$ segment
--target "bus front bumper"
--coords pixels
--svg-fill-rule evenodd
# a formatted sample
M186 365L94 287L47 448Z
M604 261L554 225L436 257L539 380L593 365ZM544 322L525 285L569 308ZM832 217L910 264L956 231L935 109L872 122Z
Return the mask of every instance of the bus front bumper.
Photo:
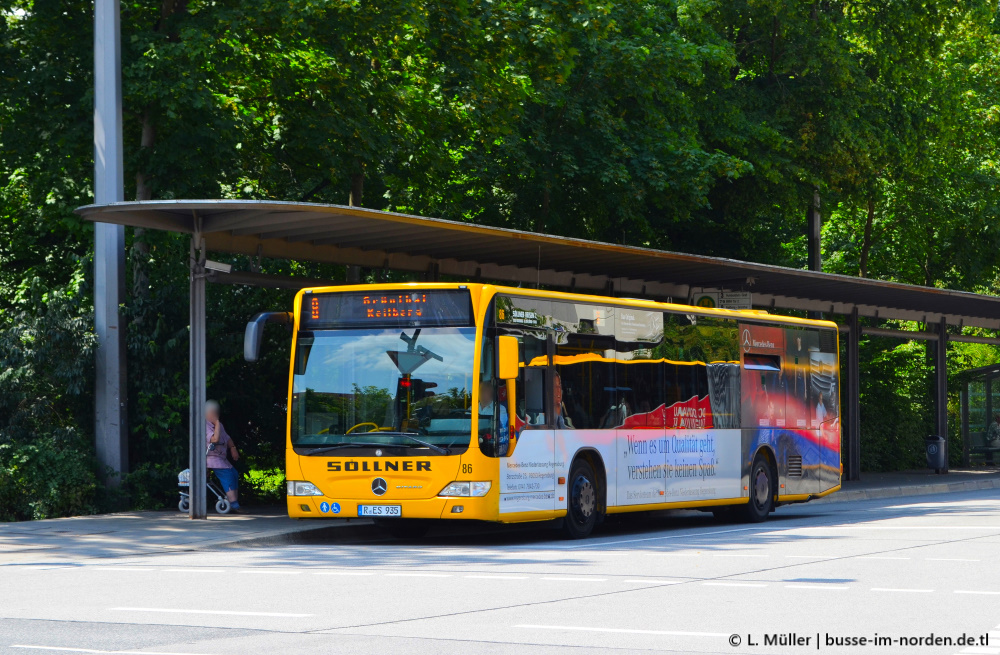
M399 506L401 511L400 518L497 520L496 512L497 498L483 497L459 497L395 500L391 499L381 500L333 499L321 496L287 496L288 515L293 518L346 519L363 517L358 506Z

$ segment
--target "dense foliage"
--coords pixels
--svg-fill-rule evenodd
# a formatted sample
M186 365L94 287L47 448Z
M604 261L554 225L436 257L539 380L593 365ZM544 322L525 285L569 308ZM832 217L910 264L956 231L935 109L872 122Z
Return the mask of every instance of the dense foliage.
M1000 260L1000 20L995 3L984 0L641 0L490 0L122 0L122 26L127 198L267 198L352 204L626 243L804 267L806 207L817 190L822 200L826 271L995 294ZM128 362L131 473L117 496L102 496L92 458L91 229L71 212L92 199L92 2L85 0L0 0L0 519L52 516L107 506L155 507L171 502L175 473L186 461L187 245L181 238L138 230L129 233ZM223 401L226 426L245 452L251 486L262 499L279 497L288 337L270 333L264 361L251 369L240 360L241 326L254 310L289 306L289 292L212 286L209 292L210 395ZM866 468L906 467L918 463L918 440L933 424L927 354L922 345L871 339L864 342L863 436ZM237 268L329 278L346 274L335 266L232 258ZM996 360L994 349L952 346L955 369Z

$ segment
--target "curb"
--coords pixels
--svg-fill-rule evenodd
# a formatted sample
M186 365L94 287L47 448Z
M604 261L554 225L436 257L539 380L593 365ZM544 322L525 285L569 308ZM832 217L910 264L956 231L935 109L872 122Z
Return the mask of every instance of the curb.
M315 526L291 531L279 532L257 536L250 536L228 541L223 540L197 545L196 549L219 549L278 546L285 545L299 545L315 543L337 535L358 536L360 532L367 532L373 528L374 523L366 518L349 523L322 523Z
M917 496L947 493L957 493L971 491L994 489L1000 489L1000 478L993 478L985 480L970 480L947 483L941 483L860 489L836 492L828 496L810 501L814 503L825 503L848 502Z

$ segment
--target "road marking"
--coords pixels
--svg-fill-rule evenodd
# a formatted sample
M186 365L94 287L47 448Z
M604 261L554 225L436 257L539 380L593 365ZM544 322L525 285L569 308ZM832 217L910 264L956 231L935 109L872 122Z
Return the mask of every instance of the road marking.
M787 555L786 558L795 558L818 559L831 559L836 558L842 556L824 555Z
M324 571L313 571L312 573L316 575L333 575L356 576L370 576L376 573L372 571L351 571L329 570Z
M803 530L836 530L840 529L871 530L980 530L1000 531L997 527L983 526L892 526L858 525L843 524L838 526L805 526L794 528L788 528L788 532Z
M961 594L966 594L989 595L1000 595L1000 591L987 591L965 590L955 590L954 593ZM1000 626L997 627L1000 628Z
M88 653L116 655L199 655L201 654L187 653L165 652L121 650L112 651L92 649L48 646L12 644L11 648L42 650L66 652Z
M768 585L761 583L754 583L732 582L704 582L703 585L706 586L737 587L765 587Z
M794 589L830 590L846 590L850 588L845 585L816 585L800 584L798 585L785 585L785 588Z
M665 585L680 584L684 581L674 580L664 580L642 579L628 579L623 581L626 583L649 584L660 584Z
M156 571L157 569L153 567L131 566L98 565L91 567L85 567L88 569L92 569L120 571Z
M658 553L653 553L661 556L686 557L698 557L702 554L698 553L693 553L671 552L662 552Z
M858 559L881 560L910 560L910 557L903 557L881 556L860 556L856 558Z
M924 558L928 561L941 561L964 562L980 562L980 559L975 559L953 558Z
M548 576L540 578L543 580L552 581L584 582L603 582L607 580L606 578L575 577L569 576Z
M470 579L486 579L509 580L519 580L528 579L528 576L504 575L467 575L463 577Z
M715 637L727 637L731 635L725 633L650 630L617 628L606 628L575 626L563 626L543 625L521 624L514 627L525 629L579 631L633 634L676 636Z
M753 554L731 553L710 553L715 557L726 557L749 558L766 558L770 555L762 554Z
M742 528L704 532L678 535L674 534L652 537L620 540L597 543L587 543L575 545L549 547L556 550L567 549L575 549L599 546L614 546L620 544L642 542L654 540L675 539L683 539L687 538L707 536L737 532L742 532L759 529L755 527Z
M222 573L226 572L222 569L199 568L195 567L193 568L166 568L161 570L168 572L195 573Z
M162 613L197 614L220 615L246 616L286 617L289 618L303 618L315 616L313 614L297 613L260 612L246 611L239 611L212 609L201 610L184 608L180 609L172 608L146 608L124 607L114 607L108 610L113 611L141 612Z
M303 571L295 570L283 570L261 569L248 569L244 570L240 570L239 573L244 574L260 574L283 575L299 575L303 573Z
M451 577L451 574L435 573L407 572L399 572L397 573L387 573L386 577L418 577L441 578Z
M894 588L871 588L871 591L884 592L890 592L913 593L932 593L934 589L916 589Z

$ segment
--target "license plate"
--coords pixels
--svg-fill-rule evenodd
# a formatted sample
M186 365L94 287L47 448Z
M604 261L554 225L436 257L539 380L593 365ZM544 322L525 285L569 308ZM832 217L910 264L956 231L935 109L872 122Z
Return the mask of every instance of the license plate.
M365 516L380 517L401 517L401 505L358 505L358 516L365 517Z

